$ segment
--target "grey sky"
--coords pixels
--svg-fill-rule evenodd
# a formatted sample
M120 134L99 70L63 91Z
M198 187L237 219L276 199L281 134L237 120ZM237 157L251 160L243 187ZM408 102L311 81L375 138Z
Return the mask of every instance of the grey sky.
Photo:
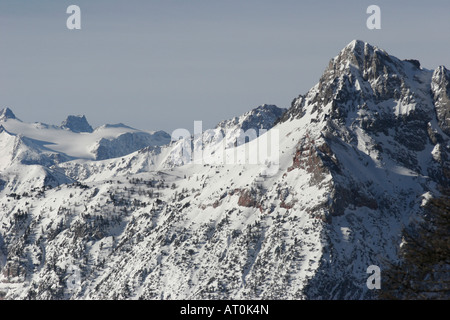
M165 130L169 132L176 128L184 128L193 131L193 120L203 120L205 129L223 120L243 113L261 104L268 103L288 108L293 98L308 91L318 80L331 58L353 39L360 39L380 47L401 59L412 58L420 60L423 67L433 69L440 65L450 66L450 1L380 1L218 0L198 0L182 1L160 0L97 1L91 0L49 1L1 0L0 5L0 107L8 106L24 121L58 124L69 114L85 114L93 127L106 123L123 123L145 130ZM381 7L382 30L368 30L366 9L371 3ZM71 4L80 5L82 30L68 30L66 8Z

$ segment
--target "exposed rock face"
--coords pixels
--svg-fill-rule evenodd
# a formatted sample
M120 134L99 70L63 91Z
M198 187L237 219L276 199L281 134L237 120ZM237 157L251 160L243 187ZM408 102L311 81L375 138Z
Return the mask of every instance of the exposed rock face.
M255 207L257 203L256 198L255 200L254 194L252 194L251 190L242 190L238 201L238 205L240 206L247 207Z
M62 122L61 127L61 128L68 129L76 133L84 132L91 133L93 132L93 129L88 122L85 116L75 116L71 115L67 117L67 119Z
M326 175L330 173L330 168L325 164L330 161L331 151L323 141L318 144L307 134L305 137L299 144L293 159L293 164L287 169L288 173L294 169L301 169L311 174L312 178L310 181L310 185L319 185L324 180Z
M433 99L436 109L436 114L438 121L438 123L443 132L450 136L450 72L443 66L441 66L435 70L432 77L431 88Z

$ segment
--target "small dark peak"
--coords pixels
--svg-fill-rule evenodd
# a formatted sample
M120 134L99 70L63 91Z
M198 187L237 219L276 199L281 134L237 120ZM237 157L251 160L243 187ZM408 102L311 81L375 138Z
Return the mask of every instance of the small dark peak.
M215 128L220 128L224 129L238 125L239 125L242 130L246 131L250 129L263 129L268 130L274 126L274 125L286 110L287 109L280 108L275 105L267 104L263 104L253 109L238 117L231 118L233 119L224 120L217 124Z
M160 130L155 132L154 131L153 136L160 138L165 139L169 142L170 142L171 136L172 135L170 135L166 132L162 130Z
M443 65L439 66L434 72L434 75L442 77L446 77L450 74L449 70L444 66Z
M449 70L444 67L446 66L439 66L438 68L434 70L432 78L432 83L437 85L442 88L448 89L449 94L450 92L450 74Z
M247 114L245 119L242 124L242 129L247 130L252 128L265 129L269 129L273 127L273 126L283 114L287 110L280 108L275 105L267 104L263 104L252 110Z
M301 118L304 114L304 110L305 96L301 95L298 96L298 97L294 99L291 103L291 107L284 112L281 116L278 122L283 122L294 119L295 118Z
M412 64L417 68L420 69L421 67L421 65L419 61L414 59L406 59L403 61L408 62Z
M88 122L85 116L79 116L69 115L65 121L63 121L60 127L64 129L67 129L71 131L76 133L80 133L84 132L91 133L93 132L93 129Z
M278 117L279 117L283 114L285 110L276 106L277 105L264 104L262 105L261 105L251 111L251 114L256 115L266 114L269 115L274 115Z
M16 117L10 108L7 107L0 110L0 121L4 121L8 119L16 119Z

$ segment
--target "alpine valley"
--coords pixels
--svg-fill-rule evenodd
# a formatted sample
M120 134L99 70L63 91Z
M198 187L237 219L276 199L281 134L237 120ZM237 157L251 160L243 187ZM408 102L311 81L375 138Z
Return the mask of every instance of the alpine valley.
M431 71L423 68L417 60L400 60L381 49L355 39L330 61L318 83L305 94L295 98L288 109L262 105L242 115L220 123L213 129L175 139L165 132L146 132L120 124L92 128L84 116L69 116L60 126L21 122L8 107L0 111L0 299L372 299L376 294L366 286L368 266L377 265L382 270L387 261L397 261L404 227L423 216L423 205L450 184L450 72L443 66ZM275 139L269 157L251 151ZM189 150L202 153L201 161L191 161ZM242 154L241 162L223 161Z

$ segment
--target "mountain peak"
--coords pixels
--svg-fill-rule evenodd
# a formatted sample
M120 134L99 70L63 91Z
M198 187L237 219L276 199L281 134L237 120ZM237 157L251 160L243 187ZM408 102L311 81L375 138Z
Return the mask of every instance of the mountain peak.
M10 108L7 107L0 110L0 121L3 121L9 119L16 119L16 117Z
M263 104L252 110L254 112L278 112L283 109L278 107L275 105L267 104Z
M215 128L229 128L239 126L239 128L245 131L249 129L270 129L283 114L287 109L280 108L275 105L263 104L247 112L241 116L237 117L227 120L221 121Z
M346 46L341 50L338 56L331 60L330 65L347 66L350 64L359 69L362 70L369 67L373 64L379 65L386 61L390 61L390 57L387 52L375 46L363 41L359 40L353 40Z
M360 40L353 40L342 49L337 56L331 59L320 79L318 84L309 91L305 96L301 96L293 101L292 105L288 112L283 116L283 120L301 117L309 105L311 111L320 110L329 103L332 103L333 116L341 118L345 116L350 109L355 110L368 104L371 105L392 99L403 105L409 105L411 101L420 102L419 106L428 106L425 97L429 89L426 83L426 71L420 67L420 62L416 60L400 60L396 57L390 55L383 49ZM445 68L439 68L435 73L435 83L445 82ZM417 82L416 79L425 79Z
M88 122L85 116L79 116L69 115L66 120L63 121L60 128L72 130L71 131L76 133L85 132L92 133L93 129Z
M434 70L433 75L433 79L437 79L442 80L448 78L450 78L450 73L449 71L445 66L441 65L441 66Z
M343 56L347 56L350 54L354 56L364 56L365 51L373 51L376 47L373 46L368 43L361 40L353 40L342 49L339 54L338 57Z
M354 39L348 45L344 47L344 51L345 49L352 50L360 50L360 49L365 47L365 45L370 45L362 40Z

